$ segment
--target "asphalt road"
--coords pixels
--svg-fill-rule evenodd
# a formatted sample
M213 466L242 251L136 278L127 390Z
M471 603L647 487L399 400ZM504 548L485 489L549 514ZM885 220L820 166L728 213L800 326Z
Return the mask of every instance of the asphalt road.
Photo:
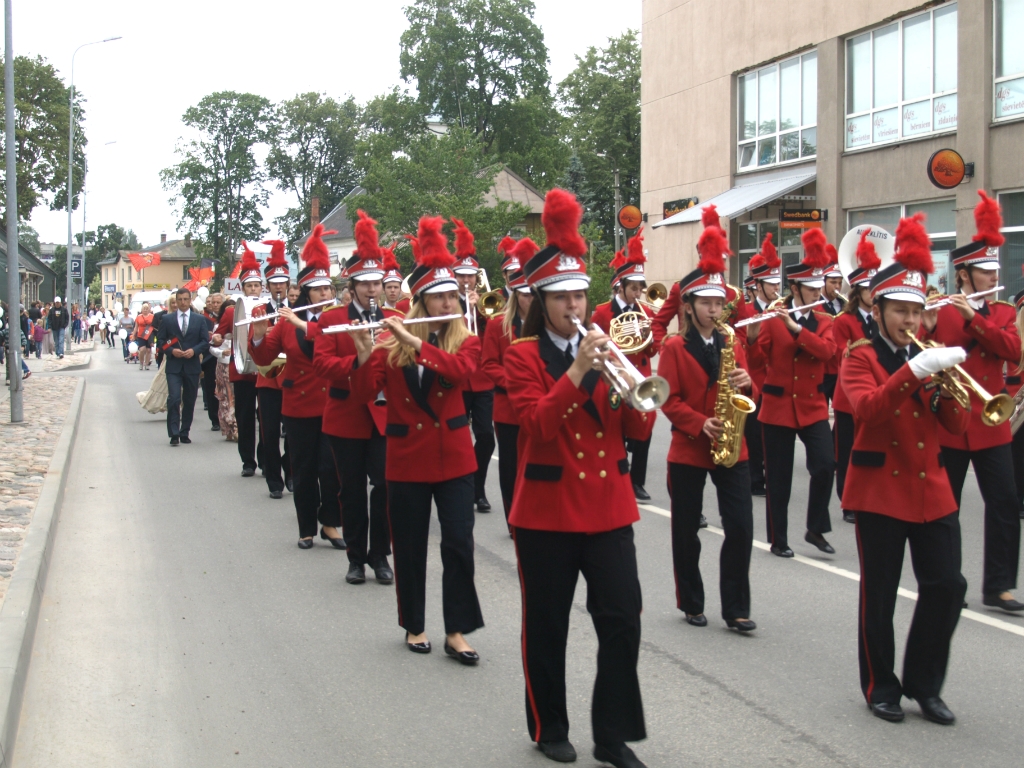
M475 517L477 585L487 626L470 637L483 659L478 668L464 668L442 654L439 542L432 529L426 629L439 648L428 657L405 651L392 586L345 584L346 557L325 545L301 552L290 496L272 501L260 476L243 480L234 444L226 444L199 412L191 446L168 448L163 418L142 412L133 397L150 379L122 363L120 351L97 349L94 358L36 639L13 763L16 768L113 766L547 766L526 735L519 647L520 600L513 549L500 512ZM751 571L755 636L737 636L718 618L717 553L721 540L712 528L702 533L709 627L687 626L675 607L663 465L670 433L661 417L651 455L650 504L635 532L645 606L640 671L649 738L634 748L649 766L791 766L1020 765L1019 726L1024 714L1024 621L980 607L981 498L969 475L963 516L965 569L971 606L958 625L944 697L959 719L951 729L925 722L911 701L904 724L886 724L870 716L859 691L856 648L857 562L854 533L833 504L835 557L823 556L800 537L807 473L797 470L790 539L799 558L785 561L755 548ZM568 651L570 734L585 766L592 765L589 717L596 645L580 580ZM896 614L897 644L901 649L912 610L915 585L908 558ZM764 499L754 499L756 538L764 542ZM704 500L712 527L719 521L710 482ZM496 463L488 479L491 501L498 500Z

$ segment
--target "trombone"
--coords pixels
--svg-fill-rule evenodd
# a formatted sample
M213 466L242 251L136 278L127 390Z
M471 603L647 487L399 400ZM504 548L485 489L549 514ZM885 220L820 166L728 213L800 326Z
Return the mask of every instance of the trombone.
M612 388L635 409L644 412L650 412L662 407L669 395L669 384L665 378L658 376L644 377L612 340L602 351L609 352L616 357L617 364L607 359L603 360L603 372ZM574 314L569 317L584 336L588 331L581 321Z
M955 365L935 377L942 388L958 401L960 406L967 410L971 409L970 394L972 390L982 403L982 422L987 426L998 426L1014 415L1015 405L1013 398L1006 394L991 395L959 365ZM942 346L935 342L924 343L911 334L910 338L921 350Z
M638 299L638 304L645 306L657 312L661 309L668 297L669 293L667 287L662 283L654 283L646 288L644 299Z

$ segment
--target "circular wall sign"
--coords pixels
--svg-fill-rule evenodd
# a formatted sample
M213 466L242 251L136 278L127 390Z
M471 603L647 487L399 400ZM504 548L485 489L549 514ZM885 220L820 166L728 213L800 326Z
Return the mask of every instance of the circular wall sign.
M642 213L635 205L626 205L621 208L618 213L618 222L626 229L636 229L642 222Z
M928 161L927 168L928 178L933 184L941 189L952 189L959 185L964 179L966 170L964 160L954 149L941 149L932 154Z

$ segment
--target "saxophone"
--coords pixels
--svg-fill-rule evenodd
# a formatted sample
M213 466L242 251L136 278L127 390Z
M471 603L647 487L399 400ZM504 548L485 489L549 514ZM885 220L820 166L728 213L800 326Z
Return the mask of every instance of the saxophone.
M717 328L725 337L725 344L721 352L721 356L717 395L714 416L724 424L723 432L718 439L712 441L711 454L714 464L726 467L732 467L738 462L741 453L746 417L756 410L756 405L752 399L735 391L729 380L729 375L735 368L734 340L735 332L725 321L718 321Z

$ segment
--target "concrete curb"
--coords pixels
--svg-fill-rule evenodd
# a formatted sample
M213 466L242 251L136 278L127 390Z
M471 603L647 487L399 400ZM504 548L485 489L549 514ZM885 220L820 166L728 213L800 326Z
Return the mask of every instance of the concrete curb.
M0 767L9 768L17 731L24 690L39 612L67 478L67 471L76 437L84 395L85 379L80 377L71 402L67 417L53 454L17 565L0 612Z
M68 371L80 370L89 368L91 363L91 354L84 355L84 362L79 364L71 365L52 371L46 371L47 373L58 374Z

